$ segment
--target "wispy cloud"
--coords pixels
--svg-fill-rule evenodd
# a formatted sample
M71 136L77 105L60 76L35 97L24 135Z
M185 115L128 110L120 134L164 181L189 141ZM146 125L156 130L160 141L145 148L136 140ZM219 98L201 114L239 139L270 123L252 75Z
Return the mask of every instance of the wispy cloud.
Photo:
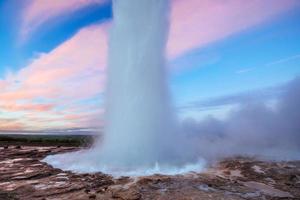
M253 71L253 70L263 67L272 67L277 65L282 64L295 60L300 59L300 54L295 54L297 55L294 55L283 58L267 63L262 65L263 66L257 67L251 67L243 68L235 72L235 73L240 74L241 74Z
M298 54L296 55L291 56L284 58L280 59L266 64L264 66L268 67L273 66L279 64L285 63L293 60L300 59L300 54Z
M300 5L300 2L296 0L277 0L279 1L267 0L263 1L257 0L248 1L238 0L229 0L225 2L221 1L200 0L172 0L170 35L167 48L168 56L172 59L195 48L200 48L208 44L219 40L271 19L297 5ZM41 27L50 21L60 21L59 16L70 14L75 11L93 4L104 4L109 0L71 0L67 1L53 0L30 0L28 6L24 9L22 21L21 36L24 40L32 32Z
M264 102L275 99L283 94L286 88L285 85L286 84L282 85L256 90L247 91L223 96L219 96L201 100L192 102L186 105L179 108L179 109L206 110L222 108L224 106L228 106L245 104L250 103Z
M252 68L250 67L248 68L244 68L237 71L236 72L237 74L241 74L249 72L254 70L256 68Z
M252 0L250 1L238 0L216 1L206 0L179 0L173 1L171 17L171 23L170 36L168 46L168 55L172 58L191 50L195 48L198 48L221 39L223 39L231 35L267 21L292 8L297 5L299 6L300 2L296 0L279 0L275 1L271 0Z
M26 127L21 121L20 123L18 119L6 119L0 118L0 130L22 130Z
M12 111L37 111L41 112L50 110L55 106L51 104L27 104L29 103L23 104L10 103L6 103L3 105L0 104L0 108L1 110Z
M30 0L27 6L24 10L22 17L21 37L23 41L34 31L39 28L47 22L54 20L61 20L60 16L64 15L65 16L82 8L95 4L102 4L108 1L106 0L66 0L68 1L62 0Z
M101 125L101 116L102 112L101 108L94 108L89 110L90 104L80 104L81 101L92 98L99 98L99 94L103 91L105 78L104 73L106 64L107 50L107 24L87 27L81 30L71 38L60 45L47 54L44 53L33 59L31 63L14 74L11 74L4 79L0 81L0 111L15 113L20 120L29 126L28 128L49 126L58 127L62 126L67 127L88 126L92 126L91 121L95 122L96 115L99 121L96 125ZM40 122L38 124L33 122Z

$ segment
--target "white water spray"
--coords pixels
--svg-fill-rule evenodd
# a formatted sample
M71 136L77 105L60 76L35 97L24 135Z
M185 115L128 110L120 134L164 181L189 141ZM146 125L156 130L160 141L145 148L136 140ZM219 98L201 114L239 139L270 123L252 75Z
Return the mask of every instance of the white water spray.
M168 97L165 68L165 46L167 38L168 26L168 0L132 0L130 1L118 0L113 2L114 20L113 27L111 31L109 58L107 96L107 119L103 150L109 157L109 161L118 165L135 166L153 164L162 160L168 159L170 148L170 137L173 132L174 125Z
M169 0L114 0L113 5L114 20L110 36L108 79L106 94L106 124L103 142L97 142L93 148L87 151L51 156L44 159L55 167L82 172L100 171L118 175L143 175L155 173L173 174L186 172L192 170L199 170L202 166L202 162L195 164L186 164L182 156L177 137L175 124L169 98L165 65L165 50L169 25L168 17L169 9Z

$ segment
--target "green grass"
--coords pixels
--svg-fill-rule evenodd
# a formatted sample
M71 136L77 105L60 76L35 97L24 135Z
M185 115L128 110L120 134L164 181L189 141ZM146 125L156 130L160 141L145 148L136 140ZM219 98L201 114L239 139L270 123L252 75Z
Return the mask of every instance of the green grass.
M89 135L33 135L13 134L0 134L0 146L11 145L26 145L47 146L87 146L91 145L95 136Z

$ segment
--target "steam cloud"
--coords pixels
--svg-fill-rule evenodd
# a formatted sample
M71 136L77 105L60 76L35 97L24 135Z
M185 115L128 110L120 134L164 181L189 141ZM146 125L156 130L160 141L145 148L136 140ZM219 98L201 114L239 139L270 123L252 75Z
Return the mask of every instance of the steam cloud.
M294 159L300 159L300 77L298 77L282 87L276 105L271 107L267 106L265 102L257 102L254 98L247 102L242 102L237 109L233 109L226 120L219 120L212 117L208 117L202 121L188 120L183 121L183 130L185 134L185 140L188 145L186 151L193 152L199 156L199 155L208 160L212 160L228 156L245 155L261 156L271 159L281 159L285 160ZM228 99L224 100L224 104L228 104ZM242 96L240 99L244 99Z
M97 142L92 149L58 155L47 156L44 160L55 167L80 172L92 172L99 171L115 175L146 175L155 173L172 174L183 173L189 171L200 171L203 166L202 158L211 161L225 156L240 155L252 155L267 156L273 158L287 159L300 158L300 107L300 78L296 79L286 86L275 109L270 108L263 103L253 103L243 104L236 110L232 111L227 120L223 121L212 118L208 118L200 122L191 121L183 123L182 130L176 125L169 99L165 69L165 48L168 30L168 9L169 5L167 0L113 0L114 23L110 35L108 78L106 97L106 120L104 138L102 142ZM225 102L230 103L228 97Z

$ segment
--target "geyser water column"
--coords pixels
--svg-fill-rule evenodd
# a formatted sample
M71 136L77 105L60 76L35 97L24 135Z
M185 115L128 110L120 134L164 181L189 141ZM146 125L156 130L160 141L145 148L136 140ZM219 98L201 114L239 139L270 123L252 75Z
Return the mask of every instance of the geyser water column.
M108 156L106 162L113 162L112 164L116 166L135 167L143 165L151 165L157 162L165 162L174 152L171 148L170 144L174 130L173 116L170 105L165 66L165 49L169 25L169 4L168 0L113 0L113 25L110 33L108 79L106 95L107 108L105 135L102 150L103 154Z
M113 12L114 16L112 28L110 31L108 76L106 92L106 118L104 135L102 140L97 141L91 149L75 152L48 156L44 160L53 166L66 170L71 170L77 172L95 172L99 171L115 175L144 175L157 173L170 174L182 173L193 170L201 170L203 162L197 162L189 165L186 161L196 161L187 156L187 152L178 147L184 142L178 139L177 129L169 97L165 64L165 50L169 25L168 17L169 11L169 0L113 0ZM184 157L180 156L183 151Z

